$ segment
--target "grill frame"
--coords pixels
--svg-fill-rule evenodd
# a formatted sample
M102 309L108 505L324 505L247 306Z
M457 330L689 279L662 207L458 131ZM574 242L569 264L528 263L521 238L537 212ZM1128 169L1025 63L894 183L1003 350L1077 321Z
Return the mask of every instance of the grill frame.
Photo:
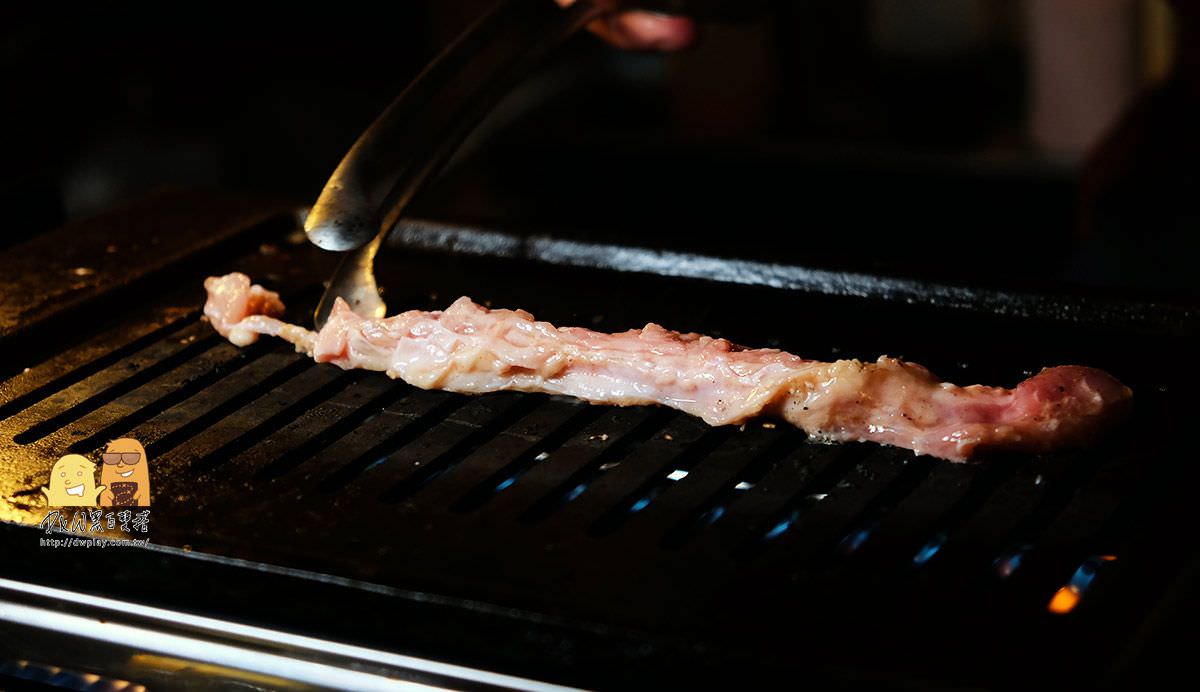
M114 282L88 286L88 298L7 331L3 342L36 364L0 387L0 430L12 452L4 457L3 495L25 524L39 512L31 499L58 450L83 451L134 422L154 464L153 549L82 554L35 549L37 530L13 524L0 526L4 547L29 560L5 566L2 576L75 588L573 684L600 685L793 679L798 674L844 683L884 681L1002 686L1037 676L1051 683L1111 682L1136 669L1143 613L1196 553L1171 546L1164 531L1187 504L1182 492L1193 478L1177 441L1138 439L1156 424L1186 418L1191 374L1155 372L1152 360L1181 362L1197 340L1189 308L1012 295L871 279L776 270L760 281L734 260L738 282L612 272L597 248L571 254L548 238L515 246L473 229L413 222L396 235L404 248L380 259L392 306L441 306L460 293L531 311L554 322L624 329L652 317L680 329L723 330L737 342L783 346L811 357L866 356L884 340L952 380L1016 381L1019 367L1062 362L1067 353L1115 373L1135 389L1135 419L1092 451L955 466L865 444L828 447L789 443L782 428L708 429L696 420L660 410L596 408L539 395L504 394L475 398L413 389L378 376L307 364L276 343L240 351L212 337L197 315L203 273L239 268L282 289L297 320L316 298L312 277L326 274L329 258L297 241L290 216L231 200L225 209L204 195L172 195L117 215L124 237L150 236L197 204L208 210L182 234L209 240ZM1091 556L1111 553L1120 558L1102 569L1076 612L1062 618L1045 613L1046 601ZM138 307L114 328L87 321L81 346L63 345L73 320L135 299ZM1027 543L1021 568L1006 580L986 579L979 567ZM827 327L815 333L761 319L791 313ZM898 566L944 534L948 538L919 569ZM821 279L779 288L780 275ZM956 353L978 353L978 361L957 369ZM1149 465L1119 455L1138 452L1161 460ZM114 229L97 221L90 231L102 239ZM742 478L759 478L748 491L731 489ZM203 586L181 594L170 579ZM299 611L286 599L324 606ZM72 383L72 365L92 374ZM25 262L38 247L10 252ZM719 505L719 522L702 525ZM1097 656L1119 662L1098 669Z

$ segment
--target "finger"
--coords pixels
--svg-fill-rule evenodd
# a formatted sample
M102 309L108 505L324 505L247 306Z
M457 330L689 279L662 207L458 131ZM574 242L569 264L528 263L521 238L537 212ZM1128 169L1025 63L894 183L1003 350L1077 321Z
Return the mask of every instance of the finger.
M623 49L670 51L684 48L694 42L696 35L696 28L694 22L688 18L643 11L629 11L593 21L588 26L589 30L613 45ZM561 6L570 6L576 0L555 0Z
M613 45L622 49L637 50L673 51L684 48L694 42L696 33L694 22L687 18L666 15L643 11L631 11L593 21L588 28L594 33Z

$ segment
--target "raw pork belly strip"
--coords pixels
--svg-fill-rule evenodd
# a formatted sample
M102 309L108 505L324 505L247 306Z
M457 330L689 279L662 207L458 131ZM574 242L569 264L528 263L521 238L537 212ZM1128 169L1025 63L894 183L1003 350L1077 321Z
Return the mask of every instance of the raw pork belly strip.
M745 349L722 339L670 331L656 324L614 335L581 328L555 327L521 310L490 310L462 297L444 311L410 311L382 319L362 318L339 300L324 328L316 333L280 320L284 307L277 294L252 284L246 275L237 273L207 279L205 313L217 331L241 347L254 342L260 334L282 337L319 362L382 371L418 387L476 394L506 390L570 395L597 404L630 405L662 404L699 417L711 425L737 424L757 416L779 417L823 441L871 440L958 462L984 450L1044 451L1083 444L1129 408L1132 392L1104 371L1076 366L1051 367L1011 389L945 384L920 365L882 356L874 364L851 360L816 362L773 349Z

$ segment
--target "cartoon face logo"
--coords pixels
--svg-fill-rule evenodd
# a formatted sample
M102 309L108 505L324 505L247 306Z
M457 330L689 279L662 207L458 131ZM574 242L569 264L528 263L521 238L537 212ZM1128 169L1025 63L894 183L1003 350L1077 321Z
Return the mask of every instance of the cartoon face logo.
M94 473L96 465L85 457L77 454L69 454L58 460L52 469L49 481L49 487L43 487L42 491L46 498L48 506L55 507L80 506L96 506L99 494L106 489L104 485L96 487Z
M108 488L100 495L100 506L150 506L150 487L148 461L144 448L139 442L131 438L122 438L110 442L102 456L101 482Z

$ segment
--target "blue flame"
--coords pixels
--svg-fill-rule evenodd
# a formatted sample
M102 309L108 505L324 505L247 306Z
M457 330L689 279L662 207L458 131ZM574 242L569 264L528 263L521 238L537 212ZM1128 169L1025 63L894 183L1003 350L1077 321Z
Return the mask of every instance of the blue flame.
M936 555L940 552L946 541L947 537L945 533L940 532L936 536L919 549L914 556L912 561L914 566L919 567L923 566Z

